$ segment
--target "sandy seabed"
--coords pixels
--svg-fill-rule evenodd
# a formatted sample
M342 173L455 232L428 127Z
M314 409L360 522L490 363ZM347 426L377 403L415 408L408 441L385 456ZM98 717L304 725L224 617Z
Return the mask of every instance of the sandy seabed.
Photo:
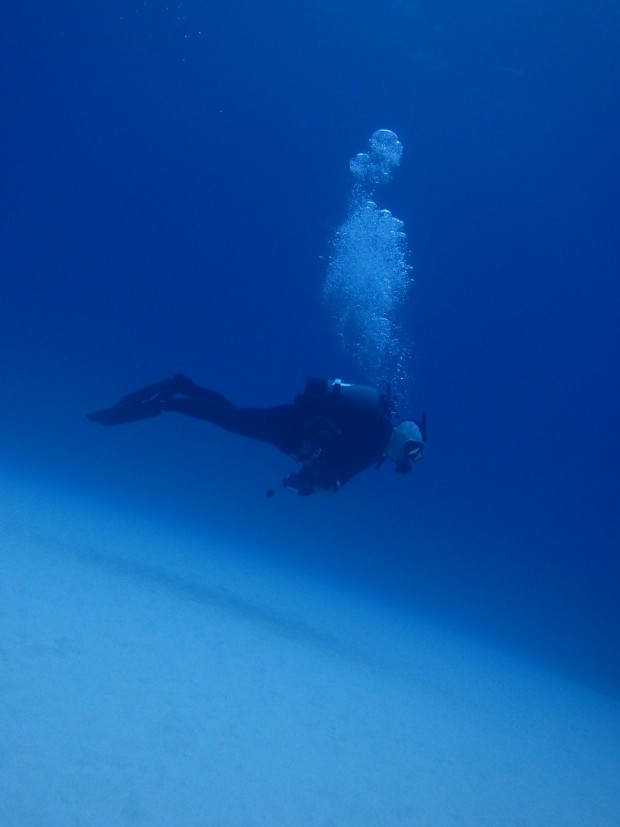
M498 827L603 827L620 824L620 702L423 618L406 616L337 585L282 568L258 553L253 556L220 540L138 519L40 483L5 475L0 477L0 825L7 827L114 827L118 825L233 827L377 827L467 825Z

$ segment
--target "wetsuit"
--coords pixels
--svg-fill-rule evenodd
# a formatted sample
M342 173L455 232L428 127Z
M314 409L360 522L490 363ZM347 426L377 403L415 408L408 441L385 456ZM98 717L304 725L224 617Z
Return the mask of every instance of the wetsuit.
M126 423L155 416L164 411L174 411L211 422L233 433L272 444L302 464L300 473L285 476L284 485L302 495L323 491L336 491L357 473L381 462L393 430L388 400L372 388L325 380L309 379L304 393L296 397L293 403L266 408L238 408L218 392L200 387L187 377L180 374L123 397L115 406L86 415L90 419L107 426Z

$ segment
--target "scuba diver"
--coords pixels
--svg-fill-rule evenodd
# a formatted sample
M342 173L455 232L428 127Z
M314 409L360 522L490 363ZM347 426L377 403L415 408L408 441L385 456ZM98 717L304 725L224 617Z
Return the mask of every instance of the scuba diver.
M210 422L230 432L274 445L302 465L299 473L289 473L283 480L284 487L304 496L320 492L336 492L351 478L372 465L379 467L388 458L394 462L398 473L409 473L413 463L423 458L426 441L426 416L424 412L418 421L405 420L395 425L392 420L397 410L389 385L383 394L371 387L345 383L338 379L332 380L308 378L304 393L297 396L293 403L266 408L238 408L218 392L200 387L182 373L125 396L112 407L87 414L88 419L106 426L123 424L156 416L165 411L173 411ZM272 497L275 492L272 488L266 495Z

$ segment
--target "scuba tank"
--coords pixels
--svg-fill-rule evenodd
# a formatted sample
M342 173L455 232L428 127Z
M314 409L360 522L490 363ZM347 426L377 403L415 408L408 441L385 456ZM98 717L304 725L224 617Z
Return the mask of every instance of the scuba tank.
M296 398L301 404L310 402L326 404L329 408L335 403L339 405L343 404L361 413L383 415L389 417L393 416L395 412L395 402L389 384L384 393L380 393L376 388L372 388L367 385L355 385L345 382L340 379L320 379L311 375L306 381L306 386L302 395Z

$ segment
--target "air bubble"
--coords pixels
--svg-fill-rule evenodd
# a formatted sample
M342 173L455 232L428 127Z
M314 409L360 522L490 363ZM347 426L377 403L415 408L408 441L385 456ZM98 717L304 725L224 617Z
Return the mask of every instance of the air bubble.
M409 350L401 326L402 309L411 281L411 269L403 222L386 209L379 209L372 196L375 186L390 180L394 168L399 165L403 147L394 132L382 128L370 137L368 152L357 154L349 164L355 179L350 199L348 216L336 232L332 241L332 251L324 285L324 299L336 318L338 331L345 349L353 355L371 383L377 385L389 382L403 397L408 383Z

